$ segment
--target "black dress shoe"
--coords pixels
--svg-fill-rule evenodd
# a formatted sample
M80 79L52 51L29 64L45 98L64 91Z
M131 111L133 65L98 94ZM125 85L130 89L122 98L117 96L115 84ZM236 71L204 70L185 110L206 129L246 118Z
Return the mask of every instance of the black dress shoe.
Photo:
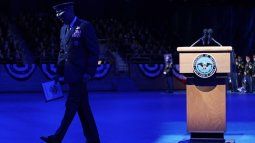
M40 137L40 139L47 143L61 143L61 141L57 139L57 136L56 138L53 134L52 136L44 137L45 136Z

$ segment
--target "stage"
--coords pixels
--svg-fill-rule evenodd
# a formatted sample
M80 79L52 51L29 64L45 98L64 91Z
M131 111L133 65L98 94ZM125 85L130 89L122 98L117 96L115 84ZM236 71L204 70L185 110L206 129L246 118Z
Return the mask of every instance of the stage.
M181 91L170 94L162 91L156 92L94 92L90 93L91 106L98 126L102 143L178 143L179 141L188 139L189 135L186 131L186 102L185 93ZM2 93L0 96L0 143L42 143L38 137L54 133L60 123L64 110L64 99L48 103L44 103L44 98L42 93L21 93L13 94ZM227 100L227 131L225 135L225 139L234 139L236 143L255 143L255 94L249 94L228 93ZM84 143L85 141L77 115L62 143Z

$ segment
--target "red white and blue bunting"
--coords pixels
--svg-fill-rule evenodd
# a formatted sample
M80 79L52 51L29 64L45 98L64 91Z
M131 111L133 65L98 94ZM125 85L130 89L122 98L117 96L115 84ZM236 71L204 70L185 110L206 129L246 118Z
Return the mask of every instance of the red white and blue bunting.
M155 78L159 76L163 73L164 68L164 64L140 64L138 65L141 72L147 77L151 78Z
M36 66L35 64L21 64L23 65L15 64L6 64L4 67L9 75L16 80L28 80L32 75L35 70ZM159 76L163 73L164 68L164 64L138 64L138 66L141 72L147 77L151 78L155 78ZM110 73L111 67L112 67L110 63L103 63L105 64L98 65L98 67L95 76L96 79L101 79L105 77ZM55 64L42 64L41 67L42 71L47 78L51 79L55 76L56 72L56 68ZM184 83L185 83L187 78L182 74L180 74L179 69L179 65L177 64L172 67L173 76Z
M5 67L6 70L9 75L16 80L28 80L31 76L35 70L36 66L35 64L6 64Z
M56 71L57 69L56 64L42 64L41 67L42 71L47 78L50 79L54 79L52 78L56 75Z
M100 79L106 77L106 74L107 76L111 68L111 64L107 63L103 63L105 64L98 65L97 70L95 76L95 78Z

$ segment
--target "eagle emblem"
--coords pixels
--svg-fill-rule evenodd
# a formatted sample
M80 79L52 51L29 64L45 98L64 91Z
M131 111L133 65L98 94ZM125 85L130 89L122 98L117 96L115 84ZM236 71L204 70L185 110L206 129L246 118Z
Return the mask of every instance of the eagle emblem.
M214 75L216 71L216 64L215 60L211 55L207 54L202 54L198 56L197 56L193 63L193 68L194 72L198 77L203 78L208 78Z
M206 62L202 62L197 64L199 65L197 66L201 66L204 70L210 66L211 65L213 64Z

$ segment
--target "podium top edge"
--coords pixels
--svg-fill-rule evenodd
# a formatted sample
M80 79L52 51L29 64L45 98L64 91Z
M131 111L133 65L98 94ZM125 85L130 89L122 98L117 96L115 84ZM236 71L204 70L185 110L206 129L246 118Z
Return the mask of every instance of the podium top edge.
M233 48L230 46L200 46L198 47L178 47L177 50L179 52L231 52Z

